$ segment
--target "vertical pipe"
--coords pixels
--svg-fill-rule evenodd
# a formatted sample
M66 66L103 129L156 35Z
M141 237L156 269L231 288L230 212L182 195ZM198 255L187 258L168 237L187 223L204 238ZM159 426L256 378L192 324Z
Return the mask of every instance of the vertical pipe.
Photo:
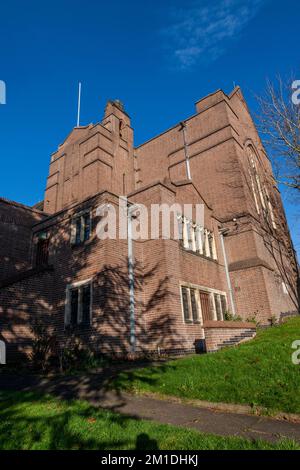
M189 158L188 147L186 133L186 124L187 123L183 122L180 124L182 125L183 135L184 146L185 156L186 167L187 179L190 180L191 180L191 175Z
M4 341L0 340L0 363L1 365L5 365L6 363L6 345Z
M129 208L128 213L128 260L129 282L129 302L130 324L130 340L131 352L134 353L136 348L135 325L135 303L134 280L134 263L133 252L132 229L132 208Z
M222 230L219 231L221 242L221 244L223 255L225 267L225 270L227 282L230 298L230 300L232 311L233 316L237 315L236 314L235 305L234 303L233 292L230 277L228 267L228 265L226 253L224 241L224 236Z

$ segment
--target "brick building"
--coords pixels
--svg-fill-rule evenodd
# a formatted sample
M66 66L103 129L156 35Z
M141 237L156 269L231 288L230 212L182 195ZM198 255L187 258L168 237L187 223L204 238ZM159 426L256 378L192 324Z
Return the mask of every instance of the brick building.
M32 325L37 319L56 337L58 347L71 346L75 337L97 352L125 355L131 352L187 352L205 348L209 351L254 336L255 330L251 318L265 324L284 313L298 310L297 281L297 264L280 196L268 157L262 145L241 92L237 86L229 96L219 90L197 102L194 115L141 145L135 148L130 118L119 101L108 102L102 122L74 128L51 158L44 201L32 208L0 198L0 338L6 342L8 359L31 351L33 335ZM126 196L128 208L143 204L150 210L153 205L191 204L193 211L199 203L204 206L204 220L202 226L178 213L174 216L184 239L145 236L131 241L124 237L101 239L97 235L97 227L102 218L97 209L104 206L116 208L118 230L122 222L119 218L119 196ZM138 210L133 218L127 214L126 224L139 223ZM241 316L241 321L227 321L233 316Z

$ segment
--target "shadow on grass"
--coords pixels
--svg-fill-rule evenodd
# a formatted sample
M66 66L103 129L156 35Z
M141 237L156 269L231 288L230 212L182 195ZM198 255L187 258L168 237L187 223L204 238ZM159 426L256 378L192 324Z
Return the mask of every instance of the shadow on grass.
M156 440L150 438L146 432L139 433L134 416L119 415L108 411L97 409L82 401L75 401L65 402L56 400L48 396L28 392L24 393L12 393L0 392L0 449L49 449L53 450L68 449L86 449L97 450L133 449L154 450L158 449L158 444Z
M129 390L135 381L143 381L145 385L152 386L158 385L160 375L168 371L177 369L172 363L156 362L134 362L130 363L126 362L117 364L107 364L94 372L77 375L58 375L51 377L28 374L19 374L2 372L0 375L0 390L4 391L12 391L29 392L34 391L44 395L47 394L66 400L81 399L86 400L96 406L104 408L113 412L116 412L126 404L126 396L124 396L124 391ZM147 367L147 375L140 369L144 367Z

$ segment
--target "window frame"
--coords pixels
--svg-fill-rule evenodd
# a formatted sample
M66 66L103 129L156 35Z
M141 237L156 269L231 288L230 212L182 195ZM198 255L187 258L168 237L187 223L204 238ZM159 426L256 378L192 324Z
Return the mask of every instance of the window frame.
M86 326L88 327L92 325L93 311L93 278L92 278L72 283L67 285L66 290L65 306L64 323L65 328L70 327ZM89 322L83 322L83 291L85 286L90 286L90 293L89 316ZM77 321L72 323L72 292L78 291L78 295L77 300L78 304L77 309Z
M199 255L207 259L217 261L218 257L217 252L214 231L201 226L194 223L194 222L179 214L177 215L178 229L178 234L182 234L182 238L179 238L179 242L185 251Z
M257 213L260 215L262 207L262 212L265 216L270 218L272 227L275 231L277 229L276 220L272 204L267 187L265 174L261 172L264 178L263 184L258 171L258 167L262 166L260 162L259 157L252 143L248 143L246 150L250 167L249 172L251 185L255 203Z
M284 295L288 295L289 293L287 285L285 281L283 279L281 284L283 292Z
M188 287L184 286L180 286L180 290L181 306L182 310L183 320L185 324L189 324L193 323L192 320L191 310L190 299L190 291ZM186 317L184 298L183 293L183 289L185 292L186 290L187 300L188 315Z
M206 292L209 294L210 300L212 307L213 321L225 321L225 313L228 308L228 301L226 292L204 286L197 285L189 283L182 281L179 285L181 304L183 323L187 325L193 325L198 324L203 325L204 321L203 320L202 310L200 298L200 291ZM196 299L198 310L198 320L196 321L193 320L191 300L191 290L194 290L196 294ZM182 294L182 290L183 288L187 290L189 313L188 320L186 320L184 309ZM215 295L218 296L219 307L221 310L221 318L218 318L217 314L217 310L215 298ZM224 302L222 306L222 297L224 297ZM224 305L224 311L222 310Z
M38 232L34 234L34 248L32 251L31 257L32 261L32 265L36 267L48 266L49 264L50 246L50 234L49 230L45 229ZM46 246L46 251L47 253L45 257L45 262L38 262L40 261L39 256L39 247L42 241Z
M71 219L71 231L70 240L71 246L79 246L87 242L91 239L92 227L92 209L88 209L73 215ZM87 215L89 216L89 234L88 238L85 237L87 225L85 220ZM77 226L80 219L80 226L79 231ZM78 230L79 232L79 239L78 236Z

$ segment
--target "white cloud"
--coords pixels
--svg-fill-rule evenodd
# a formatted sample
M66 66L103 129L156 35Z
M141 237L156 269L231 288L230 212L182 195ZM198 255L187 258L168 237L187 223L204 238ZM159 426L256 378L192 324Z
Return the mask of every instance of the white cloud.
M201 0L196 0L193 4L187 7L173 11L173 23L163 31L165 38L167 38L168 48L172 50L171 54L182 68L187 68L193 65L197 62L212 62L224 53L230 41L237 38L239 34L257 13L266 0L212 0L208 2Z

